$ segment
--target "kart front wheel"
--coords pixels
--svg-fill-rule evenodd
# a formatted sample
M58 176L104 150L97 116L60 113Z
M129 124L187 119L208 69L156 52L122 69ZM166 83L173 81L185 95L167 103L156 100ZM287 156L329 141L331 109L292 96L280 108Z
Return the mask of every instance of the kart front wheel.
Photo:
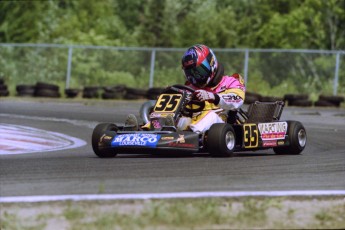
M234 130L232 126L228 124L224 123L217 123L212 125L210 129L207 132L206 138L206 142L207 148L211 156L218 157L229 157L233 156L233 152L235 148L236 140L236 135Z
M288 146L278 147L273 148L274 152L277 154L284 154L297 155L301 153L304 149L306 145L307 140L307 136L306 131L304 127L300 122L296 121L287 121L288 123L288 134L287 132L289 144Z
M110 148L108 147L110 146L102 146L102 144L101 140L104 136L106 132L111 131L115 131L115 133L118 129L118 128L115 124L109 123L100 123L102 124L98 124L94 129L92 135L92 147L94 152L98 157L102 158L106 158L115 157L117 154L115 150Z

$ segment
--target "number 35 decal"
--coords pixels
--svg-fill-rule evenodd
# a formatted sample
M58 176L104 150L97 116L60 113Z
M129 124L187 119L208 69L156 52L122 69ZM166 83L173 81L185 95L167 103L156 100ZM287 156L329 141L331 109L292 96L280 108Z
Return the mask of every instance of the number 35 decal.
M182 95L180 94L162 94L158 99L154 108L154 111L157 112L175 112L182 97Z
M243 124L244 136L243 142L245 148L254 148L258 147L258 141L259 137L257 125L255 124L245 124L244 126Z

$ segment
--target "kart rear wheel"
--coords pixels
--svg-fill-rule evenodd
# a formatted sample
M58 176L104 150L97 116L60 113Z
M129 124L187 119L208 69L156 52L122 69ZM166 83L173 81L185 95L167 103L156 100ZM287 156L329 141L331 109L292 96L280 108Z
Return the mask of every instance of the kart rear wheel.
M115 150L114 149L106 148L102 148L100 145L100 140L104 135L107 131L115 131L115 133L118 129L118 128L115 124L109 123L102 123L100 124L99 124L94 128L92 136L92 147L94 152L98 157L102 158L106 158L115 157L117 154Z
M277 154L293 155L297 155L301 153L304 149L306 145L307 140L307 136L306 131L304 127L300 122L296 121L287 121L288 125L288 136L289 146L277 147L273 148L274 152Z
M217 123L212 125L210 129L208 131L206 137L206 142L207 148L212 157L229 157L233 156L233 152L235 147L236 141L236 135L234 130L232 126L228 124L224 123Z

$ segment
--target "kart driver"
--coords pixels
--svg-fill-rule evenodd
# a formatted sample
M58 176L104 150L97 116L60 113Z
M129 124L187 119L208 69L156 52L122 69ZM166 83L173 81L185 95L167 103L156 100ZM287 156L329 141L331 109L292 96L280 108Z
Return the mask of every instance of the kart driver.
M205 45L199 44L189 47L182 57L182 67L186 80L185 85L189 86L195 89L195 97L200 101L205 101L205 107L202 112L193 114L192 118L181 117L176 125L178 129L183 130L189 127L194 132L204 132L210 128L213 123L223 123L227 120L222 115L226 111L234 111L233 114L243 105L245 96L245 85L242 76L237 73L230 76L224 74L224 68L217 60L215 55L211 49Z

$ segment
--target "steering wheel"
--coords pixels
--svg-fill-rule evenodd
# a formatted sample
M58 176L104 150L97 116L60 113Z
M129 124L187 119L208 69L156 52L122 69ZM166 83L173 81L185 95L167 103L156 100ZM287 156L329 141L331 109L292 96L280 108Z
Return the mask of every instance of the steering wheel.
M191 93L193 93L196 91L191 87L186 85L176 84L171 86L170 86L164 89L162 93L168 93L172 91L174 92L181 93L183 92L181 91L187 91Z
M200 112L204 109L205 105L205 101L201 101L197 100L194 96L195 89L186 85L176 84L171 86L170 86L165 89L164 89L162 93L167 93L171 92L182 93L183 91L187 91L192 94L193 94L192 99L186 104L183 112L191 114L191 113L195 113ZM192 108L195 107L196 105L196 108Z

